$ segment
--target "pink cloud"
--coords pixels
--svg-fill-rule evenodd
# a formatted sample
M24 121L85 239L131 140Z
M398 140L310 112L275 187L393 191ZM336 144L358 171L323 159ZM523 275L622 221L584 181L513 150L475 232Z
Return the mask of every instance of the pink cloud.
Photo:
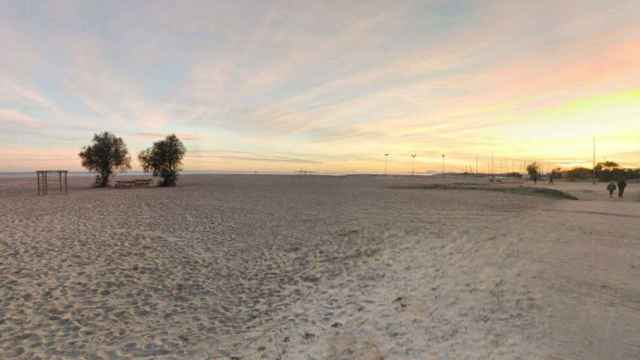
M7 78L3 78L0 74L0 101L5 101L33 107L48 108L52 107L53 104L36 90L18 84L17 82Z
M150 139L159 140L163 139L168 135L167 133L149 132L139 132L133 135L145 139ZM196 134L186 133L176 133L175 135L180 139L184 141L195 141L204 139L204 137Z
M21 98L26 100L31 103L44 108L51 107L52 103L38 92L34 90L22 87L16 85L14 88L15 93Z
M21 113L17 111L10 109L0 109L0 123L5 123L16 124L24 126L31 128L36 128L40 127L38 123L34 119L27 115Z

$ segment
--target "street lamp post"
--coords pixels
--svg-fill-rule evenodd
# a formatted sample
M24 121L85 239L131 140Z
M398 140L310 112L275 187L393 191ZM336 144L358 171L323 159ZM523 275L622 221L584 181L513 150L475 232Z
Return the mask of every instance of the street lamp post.
M388 175L388 158L390 154L389 153L385 153L384 155L385 157L385 176Z
M445 172L445 168L446 170L445 163L445 158L446 156L443 152L442 157L442 173L444 176Z
M411 154L412 160L412 175L415 175L415 159L417 155L418 154L413 153Z
M593 156L592 175L592 179L594 186L596 183L596 138L594 135L593 140Z

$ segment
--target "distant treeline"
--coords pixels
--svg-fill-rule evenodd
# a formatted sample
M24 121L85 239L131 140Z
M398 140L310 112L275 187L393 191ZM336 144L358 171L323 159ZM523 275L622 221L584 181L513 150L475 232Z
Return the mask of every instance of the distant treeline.
M580 167L569 169L556 168L543 174L538 163L531 163L527 168L529 178L539 180L544 178L563 179L569 181L592 180L595 174L597 180L603 182L617 181L623 179L629 180L636 179L640 179L640 168L632 169L623 167L618 163L610 161L598 163L595 168ZM509 172L507 173L492 174L495 176L519 178L523 178L524 174L517 172ZM471 174L466 172L464 174Z
M595 170L595 177L600 181L606 182L623 179L631 180L632 179L640 179L640 169L626 169L611 161L596 165ZM579 180L592 179L594 174L594 169L591 169L583 167L579 167L568 170L563 170L558 173L563 178L574 181ZM607 163L611 163L617 165L614 167L606 166Z
M592 179L595 173L595 178L602 182L617 181L615 180L625 179L629 180L634 179L640 179L640 168L636 169L624 168L617 163L612 161L608 161L606 162L598 163L595 168L577 167L569 170L557 169L552 171L554 178L562 178L570 181L574 181Z

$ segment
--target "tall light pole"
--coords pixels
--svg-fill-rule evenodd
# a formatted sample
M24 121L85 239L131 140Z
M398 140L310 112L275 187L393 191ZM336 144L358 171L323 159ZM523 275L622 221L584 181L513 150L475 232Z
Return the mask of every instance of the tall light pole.
M477 176L479 172L478 163L478 155L476 155L475 162L475 173Z
M592 173L593 181L592 179L594 186L596 183L596 138L597 137L593 136L593 168Z
M491 176L490 174L492 181L494 178L494 154L492 151L491 155L491 159L490 163L491 171L490 169Z
M491 180L495 180L495 176L494 174L495 168L493 166L493 151L491 154Z
M445 160L446 156L443 152L442 157L442 173L444 176L445 172Z
M412 175L415 175L415 159L417 155L418 154L413 153L411 154L412 160Z
M384 155L385 157L385 176L388 175L388 158L390 154L389 153L385 153Z

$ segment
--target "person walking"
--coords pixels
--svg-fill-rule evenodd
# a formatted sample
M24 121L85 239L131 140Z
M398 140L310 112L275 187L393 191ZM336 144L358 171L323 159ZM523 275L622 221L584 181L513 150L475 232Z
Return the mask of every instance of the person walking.
M619 180L617 184L619 198L623 198L624 196L624 192L627 185L626 180L622 178L622 179Z
M610 197L611 198L612 198L614 193L617 189L617 186L615 182L612 181L608 184L607 189L609 193Z

